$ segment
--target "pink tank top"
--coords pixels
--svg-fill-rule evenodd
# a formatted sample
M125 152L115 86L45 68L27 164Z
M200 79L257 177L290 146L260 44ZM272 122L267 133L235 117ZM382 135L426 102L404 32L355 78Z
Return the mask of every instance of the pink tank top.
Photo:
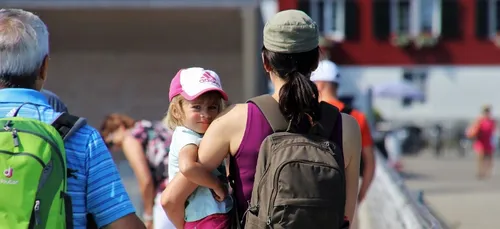
M272 129L264 116L256 105L252 103L248 103L248 111L247 122L244 135L242 141L238 150L234 157L231 157L231 172L234 176L235 186L235 196L237 200L237 206L241 217L243 212L248 208L248 201L251 197L255 175L259 150L261 144L267 136L273 133Z
M476 141L476 145L481 145L484 150L489 151L493 148L491 141L492 138L495 130L495 125L496 125L494 120L490 118L482 118L479 122L479 129L477 135Z

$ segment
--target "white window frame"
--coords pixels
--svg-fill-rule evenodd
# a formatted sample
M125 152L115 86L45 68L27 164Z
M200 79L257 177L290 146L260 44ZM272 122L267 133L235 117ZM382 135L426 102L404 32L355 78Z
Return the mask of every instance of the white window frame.
M311 18L315 21L322 21L323 28L320 32L325 36L333 40L338 41L343 41L345 37L345 0L310 0L309 5ZM324 2L323 13L323 18L319 18L319 2ZM332 30L334 21L333 19L335 15L335 30ZM334 13L333 6L335 3L336 5L335 11Z
M500 31L500 30L497 30L497 23L496 18L498 11L497 10L496 4L498 0L488 0L488 32L489 38L493 40L496 39L497 35Z
M421 7L421 0L391 0L390 3L390 26L392 34L399 34L398 27L399 27L398 8L398 2L409 2L409 30L407 35L411 37L415 37L420 36L422 32ZM442 7L441 0L433 0L432 13L432 22L431 35L434 37L439 37L441 34L441 19Z

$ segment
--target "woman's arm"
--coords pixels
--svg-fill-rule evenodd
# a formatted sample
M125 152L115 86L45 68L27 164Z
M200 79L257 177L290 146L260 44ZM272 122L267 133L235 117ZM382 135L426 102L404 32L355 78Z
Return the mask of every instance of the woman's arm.
M356 207L358 191L359 176L360 158L362 148L361 145L361 134L359 126L356 120L350 115L342 114L343 144L344 158L345 162L346 186L346 197L345 214L352 223Z
M128 135L130 136L126 136L123 142L123 150L126 157L138 181L140 191L142 197L144 210L144 214L152 217L153 213L153 208L155 195L154 190L154 184L148 164L144 151L140 142L132 136Z
M184 174L189 180L201 186L212 188L220 186L220 182L210 172L218 167L229 154L230 148L231 137L234 137L236 128L234 128L234 123L231 123L237 112L234 106L228 108L213 121L204 135L198 149L198 160L204 169L199 169ZM207 179L208 175L212 177L211 179ZM241 121L241 115L238 120Z
M481 119L481 117L479 117L467 128L466 132L466 136L469 138L476 138L479 132L480 125Z
M182 173L177 173L170 183L168 184L166 188L163 192L161 198L161 203L164 210L168 217L176 227L178 229L184 229L185 203L188 198L194 191L197 187L197 185L191 182L182 175Z

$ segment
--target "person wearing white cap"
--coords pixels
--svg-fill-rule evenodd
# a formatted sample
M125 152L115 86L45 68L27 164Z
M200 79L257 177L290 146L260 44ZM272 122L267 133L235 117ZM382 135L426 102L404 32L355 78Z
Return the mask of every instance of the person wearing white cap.
M173 79L170 86L169 96L170 104L166 119L167 126L174 131L170 148L168 163L168 175L169 183L176 179L179 183L179 177L193 171L193 167L198 166L198 147L205 132L210 124L224 107L224 102L229 98L223 90L219 77L214 71L194 67L180 70ZM207 228L229 228L230 218L227 213L232 209L232 200L229 196L224 198L226 190L220 188L212 190L187 181L188 185L175 189L168 185L162 195L162 204L168 216L177 228L183 228L187 229L194 228L202 229ZM225 163L221 163L213 172L215 181L223 184L227 183ZM164 200L173 195L183 194L177 197L177 204Z
M318 89L320 100L327 102L337 107L341 112L349 114L357 120L361 131L362 151L360 167L360 187L358 197L358 202L361 202L365 197L374 176L375 170L375 161L373 147L373 141L368 121L363 113L344 104L337 97L337 92L340 82L340 74L337 65L328 59L326 55L324 55L317 68L311 75L311 81L315 82ZM356 219L352 224L357 224Z

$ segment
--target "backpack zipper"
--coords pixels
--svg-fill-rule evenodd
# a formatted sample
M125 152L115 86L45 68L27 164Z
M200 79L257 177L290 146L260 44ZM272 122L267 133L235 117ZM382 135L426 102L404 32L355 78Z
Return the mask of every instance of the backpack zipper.
M66 186L65 178L66 176L66 170L65 165L62 154L55 142L54 142L50 139L38 133L37 133L30 131L23 130L17 129L11 129L7 130L3 129L4 130L0 130L0 132L13 132L13 130L15 130L17 136L17 132L18 132L28 133L34 135L44 140L49 143L56 152L56 153L62 164L63 170L62 168L63 180L63 190L65 190Z
M291 143L284 146L285 147L286 147L305 144L310 145L316 147L322 148L322 147L326 148L330 147L330 145L328 142L323 143L320 145L309 143L303 142L305 143ZM257 198L257 204L260 198L260 191L265 180L267 180L267 176L266 176L269 170L269 166L264 172L263 176L262 174L263 179L260 180L257 189L258 193ZM334 147L334 145L331 145L332 146Z
M8 151L0 150L1 155L2 154L5 154L13 156L27 156L32 158L36 160L42 167L42 171L44 171L47 165L44 163L42 159L30 153L23 152L17 153L10 152ZM41 223L40 216L40 203L41 203L39 199L37 199L35 200L34 209L33 207L34 212L35 224L38 225Z
M257 189L258 193L257 197L257 201L256 202L258 203L260 199L260 191L265 180L267 180L267 176L266 176L269 170L269 166L264 172L263 176L262 174L262 178L259 182Z
M284 167L285 166L291 163L304 162L304 163L320 165L331 168L335 170L340 173L339 169L336 168L325 163L308 161L306 160L291 160L293 161L288 161L280 164L277 168L275 175L274 173L272 189L269 201L268 212L267 211L268 217L266 222L267 226L271 224L271 211L274 206L274 203L277 196L277 192L275 191L278 181L278 175ZM330 147L335 145L328 144L330 143L327 141L318 145L313 143L306 142L294 143L287 144L282 148L300 145L302 146L307 145L323 149L328 151L332 153L332 155L335 155L334 151Z
M66 178L67 174L65 162L63 158L62 154L57 145L57 144L50 139L38 133L33 132L19 129L14 129L16 130L16 134L17 136L17 132L29 133L42 139L48 143L56 153L56 154L60 160L62 166L63 182L63 191L66 190ZM0 130L0 132L13 132L14 128L5 128ZM62 209L63 201L61 201L60 212L61 215L62 213Z
M19 145L19 140L17 132L18 131L14 128L13 130L12 128L12 134L14 145L14 147L18 147Z
M47 167L46 166L42 159L30 153L23 152L17 153L10 152L8 151L0 150L0 154L5 154L15 156L27 156L32 158L36 160L42 167L43 168Z
M318 165L325 167L327 167L337 171L340 175L341 174L339 169L325 163L319 162L315 162L304 160L294 160L292 161L288 161L279 165L277 169L277 171L274 176L273 184L273 188L270 197L269 201L268 214L267 225L270 225L271 221L271 212L274 207L274 204L277 197L277 191L275 190L277 186L279 177L278 175L285 166L292 163L304 163Z
M40 216L40 202L41 204L40 200L37 199L35 202L34 209L35 225L39 225L41 223Z

